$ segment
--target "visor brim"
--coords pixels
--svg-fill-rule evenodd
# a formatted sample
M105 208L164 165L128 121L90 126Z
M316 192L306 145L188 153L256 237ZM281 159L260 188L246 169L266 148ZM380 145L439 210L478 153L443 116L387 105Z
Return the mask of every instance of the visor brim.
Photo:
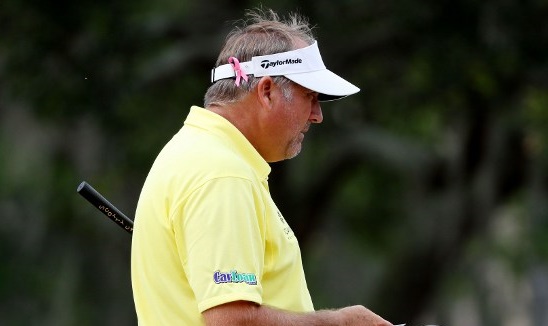
M330 101L337 100L356 93L360 91L360 89L336 74L326 69L312 72L289 74L285 75L285 77L306 88L319 93L318 97L319 101Z

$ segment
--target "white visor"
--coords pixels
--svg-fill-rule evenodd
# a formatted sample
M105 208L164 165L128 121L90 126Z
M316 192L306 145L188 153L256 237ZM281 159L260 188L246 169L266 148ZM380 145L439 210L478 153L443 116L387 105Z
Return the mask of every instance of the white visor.
M302 48L286 52L260 56L252 57L251 61L243 62L239 63L241 69L244 74L251 75L256 77L269 76L283 76L306 88L319 93L319 101L325 101L336 100L359 92L359 88L327 69L323 63L316 40L312 45ZM233 64L225 64L213 69L211 73L211 82L215 82L222 79L235 78L236 75Z

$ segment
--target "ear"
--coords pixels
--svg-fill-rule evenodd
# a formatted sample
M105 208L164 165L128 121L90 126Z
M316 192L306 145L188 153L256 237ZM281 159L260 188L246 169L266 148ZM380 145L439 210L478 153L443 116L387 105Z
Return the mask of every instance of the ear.
M263 76L260 80L257 86L257 94L258 100L262 107L271 108L273 104L273 92L274 84L273 79L269 76Z

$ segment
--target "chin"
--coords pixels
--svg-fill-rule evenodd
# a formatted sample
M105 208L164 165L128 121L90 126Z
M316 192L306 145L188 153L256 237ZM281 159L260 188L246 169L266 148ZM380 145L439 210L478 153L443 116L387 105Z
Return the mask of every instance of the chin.
M297 156L301 151L302 147L300 143L299 142L298 146L292 147L290 149L287 154L288 154L286 159L291 159Z

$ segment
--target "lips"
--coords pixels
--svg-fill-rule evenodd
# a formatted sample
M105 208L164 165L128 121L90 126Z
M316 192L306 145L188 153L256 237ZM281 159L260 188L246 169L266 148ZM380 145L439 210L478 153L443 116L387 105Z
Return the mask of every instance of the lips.
M303 130L300 132L304 134L307 132L308 132L308 131L310 127L310 123L307 123L307 124Z
M308 127L304 129L300 132L301 136L301 138L300 136L301 140L303 140L305 136L306 132L308 132L309 128L310 127Z

